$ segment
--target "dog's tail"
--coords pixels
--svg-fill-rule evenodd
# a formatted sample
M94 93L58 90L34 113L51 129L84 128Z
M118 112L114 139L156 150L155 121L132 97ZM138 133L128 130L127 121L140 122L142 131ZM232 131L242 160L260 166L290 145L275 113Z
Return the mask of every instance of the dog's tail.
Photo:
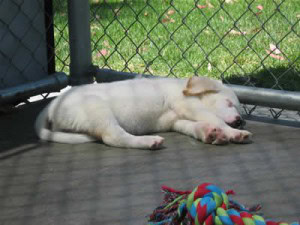
M96 141L96 139L92 138L92 137L85 134L75 133L71 133L60 131L52 131L47 127L48 123L48 113L49 107L47 106L38 116L35 123L35 130L38 137L42 140L54 142L72 144L76 144Z

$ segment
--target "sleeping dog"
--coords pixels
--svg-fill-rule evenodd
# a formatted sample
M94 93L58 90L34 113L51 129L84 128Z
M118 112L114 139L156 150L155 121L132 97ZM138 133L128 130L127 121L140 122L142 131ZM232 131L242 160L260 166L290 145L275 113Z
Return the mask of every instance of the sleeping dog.
M251 141L252 134L248 131L236 129L244 123L239 113L240 102L234 92L219 81L204 77L195 77L187 79L160 78L148 79L143 78L109 83L93 84L84 85L72 88L55 99L40 113L36 121L35 130L40 139L48 141L73 144L82 143L100 140L107 145L118 147L146 149L158 149L162 147L164 139L152 133L173 131L191 136L205 143L218 145L231 142L236 143L247 143Z

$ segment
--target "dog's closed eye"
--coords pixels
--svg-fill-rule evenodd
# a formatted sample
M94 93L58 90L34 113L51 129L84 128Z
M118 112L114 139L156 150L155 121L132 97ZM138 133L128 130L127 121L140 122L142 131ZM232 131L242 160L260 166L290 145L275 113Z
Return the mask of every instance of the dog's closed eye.
M226 99L227 105L229 107L233 107L233 105L232 101L231 101L228 99Z

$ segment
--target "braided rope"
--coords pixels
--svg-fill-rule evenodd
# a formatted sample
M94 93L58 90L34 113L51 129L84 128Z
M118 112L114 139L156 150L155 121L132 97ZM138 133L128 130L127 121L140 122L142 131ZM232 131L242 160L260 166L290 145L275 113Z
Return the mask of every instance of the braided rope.
M195 188L193 191L188 191L184 192L175 190L165 186L161 187L166 194L163 205L158 207L150 216L149 225L228 225L299 225L299 222L295 222L290 224L282 222L266 221L262 216L254 214L253 211L259 210L259 206L251 209L247 209L242 205L232 200L229 200L228 195L233 194L231 190L226 193L218 187L209 183L204 183Z

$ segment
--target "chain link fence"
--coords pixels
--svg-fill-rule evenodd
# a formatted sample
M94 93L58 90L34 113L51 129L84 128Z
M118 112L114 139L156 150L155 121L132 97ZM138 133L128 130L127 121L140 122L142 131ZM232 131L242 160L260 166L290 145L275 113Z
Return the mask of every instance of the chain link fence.
M54 21L53 25L54 29L55 51L55 63L56 71L62 71L68 74L69 74L70 68L70 48L69 39L68 20L68 16L67 1L61 0L53 0L53 15Z
M154 0L142 1L111 1L107 0L101 1L93 0L91 5L92 14L91 25L93 52L93 61L101 67L106 67L120 71L124 71L182 77L194 75L208 75L223 79L230 83L235 83L260 87L299 91L300 87L300 77L300 59L299 50L300 42L299 7L296 0L289 1L285 0L277 1L264 0L258 1L222 0L198 1L191 0L183 1L168 0L158 1Z

